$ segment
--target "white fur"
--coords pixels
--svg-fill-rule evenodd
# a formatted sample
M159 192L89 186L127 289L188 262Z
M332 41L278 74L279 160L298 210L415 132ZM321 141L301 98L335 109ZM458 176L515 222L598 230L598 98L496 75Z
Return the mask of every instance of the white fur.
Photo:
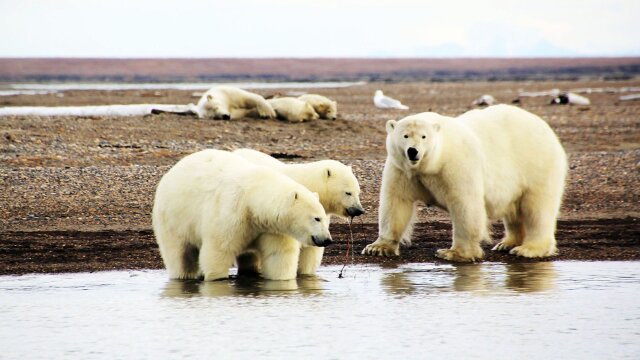
M328 215L335 215L343 217L348 217L347 208L355 208L362 209L359 197L360 191L359 184L350 167L333 160L324 160L315 162L299 164L285 164L270 156L255 150L247 149L235 150L234 153L258 165L266 166L279 171L319 195L320 202ZM303 246L301 250L298 265L298 273L310 275L315 273L322 260L324 248L309 246ZM248 271L259 268L260 258L252 257L238 265L239 269L244 268ZM285 242L284 235L263 235L257 242L263 246L270 241L277 242Z
M274 109L271 106L262 96L238 88L227 86L219 86L211 89L202 95L197 105L197 112L200 118L206 118L221 119L228 117L227 119L234 119L246 117L275 118L276 116Z
M306 102L312 106L321 119L325 119L336 120L337 116L337 102L331 100L327 97L315 94L306 94L298 97L298 99Z
M387 158L383 174L379 218L379 238L363 250L363 254L398 255L400 241L411 237L411 226L416 201L438 206L450 212L453 226L453 243L451 248L439 250L436 256L453 261L473 261L483 257L480 241L489 240L487 219L504 219L506 236L493 250L509 250L513 254L528 257L542 257L557 254L555 231L567 170L566 155L557 137L548 124L537 116L514 106L497 105L481 110L472 110L456 118L445 117L434 113L423 113L407 117L397 122L392 120L387 123ZM407 151L411 146L417 150L419 159L414 162L409 160Z
M278 119L294 122L301 122L313 120L317 120L319 117L312 106L306 102L293 97L280 97L267 100L274 110L277 115Z
M313 246L312 235L320 239L330 239L328 227L329 221L316 194L277 171L264 167L255 165L232 153L218 150L203 150L183 158L163 176L157 187L152 216L153 227L163 260L171 278L180 279L192 279L203 275L206 280L227 278L229 268L240 254L248 248L253 240L264 234L281 234L297 240L301 244ZM298 251L287 244L272 243L269 254L274 254L269 261L276 269L265 268L267 272L285 274L289 278L295 278Z

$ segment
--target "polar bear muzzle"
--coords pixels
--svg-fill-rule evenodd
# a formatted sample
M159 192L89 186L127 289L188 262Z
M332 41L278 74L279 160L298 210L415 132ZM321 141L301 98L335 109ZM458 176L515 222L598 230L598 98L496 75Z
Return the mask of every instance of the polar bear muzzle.
M316 236L311 236L313 244L319 247L325 247L329 245L333 242L331 238L330 237Z

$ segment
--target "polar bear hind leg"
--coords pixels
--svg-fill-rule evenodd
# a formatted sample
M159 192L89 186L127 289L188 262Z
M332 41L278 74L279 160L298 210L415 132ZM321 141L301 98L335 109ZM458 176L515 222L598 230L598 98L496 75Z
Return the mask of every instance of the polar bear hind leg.
M206 281L220 280L228 278L229 269L234 263L236 256L233 254L213 246L213 244L218 244L217 240L207 239L203 239L203 244L200 250L199 259L200 267Z
M538 193L529 193L524 195L521 202L522 220L524 231L524 235L522 245L514 247L510 250L510 254L531 258L552 256L557 255L557 251L555 233L557 217L559 210L561 195L552 196L548 193L544 194Z
M199 277L198 258L199 249L195 246L187 243L176 243L164 241L160 241L159 244L161 254L167 270L171 279L196 279ZM163 235L157 234L158 238Z

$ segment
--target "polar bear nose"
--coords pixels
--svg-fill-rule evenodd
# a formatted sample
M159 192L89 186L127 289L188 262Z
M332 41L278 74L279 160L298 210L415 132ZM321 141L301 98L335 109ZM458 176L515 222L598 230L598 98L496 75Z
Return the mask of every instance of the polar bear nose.
M351 217L356 217L360 215L364 214L364 210L362 208L356 207L349 207L351 208L347 208L346 213Z
M325 247L331 244L332 244L332 239L329 237L330 238L326 238L321 236L312 236L312 240L315 245L319 247Z
M418 160L417 154L418 156L418 150L412 147L410 147L409 149L408 147L407 153L409 160L416 161L414 160Z
M228 114L223 114L222 117L223 120L230 120L230 115Z

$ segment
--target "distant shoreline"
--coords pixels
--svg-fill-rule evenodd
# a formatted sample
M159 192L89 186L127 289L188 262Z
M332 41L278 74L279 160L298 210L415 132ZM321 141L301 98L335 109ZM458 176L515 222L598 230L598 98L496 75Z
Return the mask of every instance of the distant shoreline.
M627 80L640 76L640 57L603 57L599 58L356 58L227 58L205 59L102 59L80 58L0 58L0 82L149 82L221 82L244 81L280 82L359 81L378 82L433 81L526 81L599 79L606 80Z

